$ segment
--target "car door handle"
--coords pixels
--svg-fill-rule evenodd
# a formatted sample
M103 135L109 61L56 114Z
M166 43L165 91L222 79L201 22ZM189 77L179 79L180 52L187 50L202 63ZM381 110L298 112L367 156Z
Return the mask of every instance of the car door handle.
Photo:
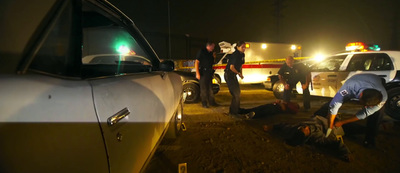
M383 78L388 76L386 75L378 75L379 77L383 77Z
M337 75L328 75L328 77L337 77Z
M117 123L121 120L126 117L130 114L130 112L128 108L125 108L115 114L108 118L107 121L108 125L111 126Z

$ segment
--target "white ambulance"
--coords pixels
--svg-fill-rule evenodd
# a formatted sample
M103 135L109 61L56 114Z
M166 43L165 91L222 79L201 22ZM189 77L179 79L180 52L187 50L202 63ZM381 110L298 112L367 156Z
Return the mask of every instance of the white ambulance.
M268 76L272 75L277 73L284 62L287 56L291 56L298 57L294 59L300 59L301 53L301 46L296 44L267 43L255 42L246 42L245 63L242 67L242 71L244 78L239 80L239 84L253 84L262 83L267 80ZM221 53L217 54L217 59L218 63L214 65L215 73L221 80L222 83L225 83L224 76L224 71L227 64L227 61L232 53L235 51L236 44L231 45L233 44L223 41L219 43L221 49Z

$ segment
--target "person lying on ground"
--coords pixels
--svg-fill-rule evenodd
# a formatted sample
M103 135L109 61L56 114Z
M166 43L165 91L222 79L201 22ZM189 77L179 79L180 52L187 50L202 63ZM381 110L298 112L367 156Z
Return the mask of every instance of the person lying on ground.
M333 128L332 132L326 138L326 131L328 127L328 119L320 116L315 116L309 120L303 121L299 123L295 124L291 124L283 123L274 125L272 129L276 131L280 131L284 133L283 135L286 139L286 144L293 146L301 146L304 144L308 144L326 148L332 149L339 153L339 157L343 160L349 162L353 159L352 158L350 151L344 143L342 137L344 134L342 127ZM265 125L264 130L268 131L269 129Z
M241 111L244 115L246 119L252 119L259 118L267 116L274 115L282 113L287 113L296 114L298 111L300 107L299 104L293 102L289 102L285 103L282 101L278 100L277 102L261 105L253 108L247 109L242 109Z

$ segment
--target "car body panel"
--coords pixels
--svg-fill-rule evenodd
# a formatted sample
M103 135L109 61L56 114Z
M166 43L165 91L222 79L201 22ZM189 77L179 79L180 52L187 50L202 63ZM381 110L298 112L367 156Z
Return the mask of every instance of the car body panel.
M93 105L91 90L90 84L86 81L67 80L41 75L33 74L31 75L14 75L0 76L0 93L1 97L0 106L0 135L3 139L0 143L0 172L108 172L108 166L105 148Z
M139 172L150 154L163 134L166 127L178 105L180 97L173 97L177 94L164 94L167 93L174 93L174 90L179 90L179 78L176 76L172 76L172 80L167 73L163 77L159 74L155 73L149 74L137 74L114 78L99 79L90 81L93 88L93 93L96 109L104 134L110 161L111 172ZM107 124L107 119L124 108L131 110L129 115L119 122L111 126ZM122 140L117 139L117 135L121 135ZM178 83L176 86L170 84Z

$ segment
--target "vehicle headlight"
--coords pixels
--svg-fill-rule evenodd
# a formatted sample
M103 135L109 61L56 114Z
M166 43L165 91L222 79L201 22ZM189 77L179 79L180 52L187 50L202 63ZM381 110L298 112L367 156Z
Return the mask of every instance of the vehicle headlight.
M214 84L218 84L218 82L214 77L212 80L213 85Z

